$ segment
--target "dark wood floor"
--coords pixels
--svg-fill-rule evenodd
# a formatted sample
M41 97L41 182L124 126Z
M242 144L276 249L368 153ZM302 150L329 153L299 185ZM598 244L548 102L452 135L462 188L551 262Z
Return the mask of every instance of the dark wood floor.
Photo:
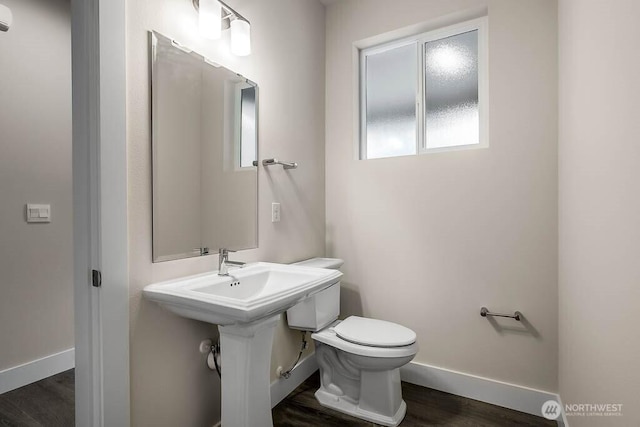
M403 398L407 405L407 414L400 426L404 427L429 426L481 427L488 426L557 426L557 423L542 418L450 394L402 382ZM376 425L323 407L315 399L314 394L319 386L319 374L315 373L284 400L273 409L274 427L310 427L314 426L331 427L363 427Z
M403 397L407 405L407 414L401 427L428 426L483 427L488 426L557 426L554 422L530 415L469 399L409 384L403 382ZM0 426L31 427L74 427L74 371L71 370L22 388L0 395ZM375 425L320 406L313 395L319 386L319 376L316 372L273 410L274 427L369 427Z
M0 395L0 426L31 427L73 427L75 411L74 386L75 381L73 369L4 394Z

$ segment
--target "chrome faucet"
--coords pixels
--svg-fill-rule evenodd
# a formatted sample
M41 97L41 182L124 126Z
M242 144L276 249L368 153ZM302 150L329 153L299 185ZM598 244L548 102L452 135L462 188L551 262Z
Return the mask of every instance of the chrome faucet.
M243 262L232 261L228 259L229 253L233 253L234 251L223 248L219 248L219 265L218 276L229 276L228 269L229 266L233 266L241 268L246 264Z

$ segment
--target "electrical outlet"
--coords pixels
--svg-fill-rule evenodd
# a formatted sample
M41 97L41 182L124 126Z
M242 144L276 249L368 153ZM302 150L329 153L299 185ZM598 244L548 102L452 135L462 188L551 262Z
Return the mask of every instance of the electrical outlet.
M272 202L272 221L273 223L278 222L280 222L281 216L281 208L280 203L278 203L274 202L273 204Z

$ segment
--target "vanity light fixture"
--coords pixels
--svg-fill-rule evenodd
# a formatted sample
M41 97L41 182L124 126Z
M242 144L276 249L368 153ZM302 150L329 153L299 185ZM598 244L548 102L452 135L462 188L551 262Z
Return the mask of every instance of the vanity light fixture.
M212 40L216 40L221 37L222 29L222 7L219 1L215 0L200 0L198 14L199 12L199 32L202 37Z
M209 39L219 39L223 29L230 28L230 49L233 54L237 56L246 56L251 53L250 30L250 22L245 18L225 3L219 0L192 0L193 5L199 13L199 31L202 36Z
M230 49L233 54L239 56L246 56L251 53L250 34L250 24L246 21L238 19L231 21L230 26L231 35L230 44L231 44Z

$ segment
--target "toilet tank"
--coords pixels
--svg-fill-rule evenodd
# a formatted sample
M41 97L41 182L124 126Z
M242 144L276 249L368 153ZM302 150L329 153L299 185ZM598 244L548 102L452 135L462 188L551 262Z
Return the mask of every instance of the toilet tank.
M310 296L293 307L287 310L287 321L290 328L308 331L319 331L337 319L339 315L340 303L340 282ZM339 269L343 265L344 261L340 259L328 258L314 258L292 264L308 267L334 269Z

